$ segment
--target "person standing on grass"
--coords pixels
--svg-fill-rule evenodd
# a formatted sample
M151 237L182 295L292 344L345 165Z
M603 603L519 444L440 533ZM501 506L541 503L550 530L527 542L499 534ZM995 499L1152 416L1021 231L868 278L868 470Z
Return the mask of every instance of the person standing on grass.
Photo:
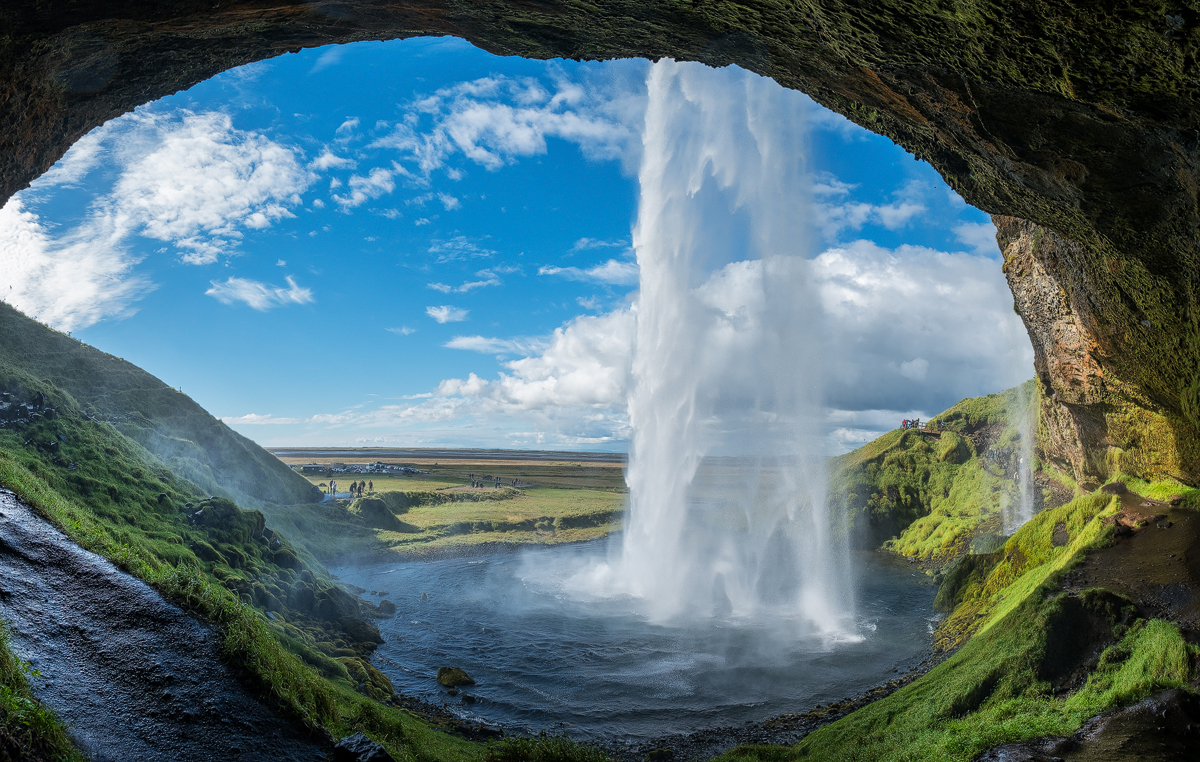
M368 490L369 494L374 492L373 484L373 480L369 480L368 483Z

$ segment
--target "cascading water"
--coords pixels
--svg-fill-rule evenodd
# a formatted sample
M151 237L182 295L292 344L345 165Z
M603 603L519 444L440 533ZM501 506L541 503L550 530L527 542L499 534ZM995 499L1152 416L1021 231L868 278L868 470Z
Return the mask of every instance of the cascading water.
M835 637L849 633L853 599L844 534L833 529L827 516L820 439L820 305L810 278L808 234L809 195L804 166L804 99L748 72L663 60L650 69L641 168L639 217L633 237L641 275L630 411L633 432L627 478L631 505L620 548L596 582L643 599L651 619L720 616L797 622L809 633Z
M1018 434L1016 449L1017 494L1015 499L1004 511L1004 532L1010 535L1033 517L1035 511L1033 469L1033 451L1034 431L1037 415L1036 403L1030 384L1023 384L1013 391L1017 398L1010 409Z

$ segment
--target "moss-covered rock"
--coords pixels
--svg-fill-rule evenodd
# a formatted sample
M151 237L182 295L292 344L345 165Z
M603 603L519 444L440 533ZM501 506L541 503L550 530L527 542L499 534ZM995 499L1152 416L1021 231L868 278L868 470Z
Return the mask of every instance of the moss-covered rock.
M446 687L452 688L464 685L476 685L475 680L470 677L464 670L458 667L443 667L438 669L437 678L438 683Z

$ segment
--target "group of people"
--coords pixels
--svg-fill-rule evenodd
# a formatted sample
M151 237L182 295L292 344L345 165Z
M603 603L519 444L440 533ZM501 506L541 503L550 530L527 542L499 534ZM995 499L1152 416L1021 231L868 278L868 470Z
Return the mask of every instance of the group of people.
M920 419L902 419L902 429L918 429L921 427L920 423ZM939 431L944 429L944 422L939 419L935 422L936 427Z
M373 481L363 481L361 482L352 482L349 488L349 491L352 497L363 497L364 491L373 493ZM329 491L330 495L336 495L338 490L338 484L335 480L331 480L329 484Z
M472 488L484 488L487 481L492 482L492 487L496 489L500 488L501 484L501 480L497 477L486 476L480 479L475 479L473 474L469 474ZM508 485L515 488L518 484L518 478L513 478Z

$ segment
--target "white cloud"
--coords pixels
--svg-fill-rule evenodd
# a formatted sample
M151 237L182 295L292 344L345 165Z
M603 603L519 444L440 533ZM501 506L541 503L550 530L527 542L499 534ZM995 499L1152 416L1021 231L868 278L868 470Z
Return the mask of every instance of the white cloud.
M455 287L439 282L428 283L426 287L443 293L466 293L479 288L503 285L502 282L492 269L485 269L476 272L476 276L479 280L463 282L460 286ZM497 269L512 273L516 268L501 267Z
M352 175L348 182L350 193L345 196L333 194L332 198L345 209L359 206L369 200L377 198L392 192L395 188L392 171L377 167L371 170L367 176Z
M286 279L288 288L273 286L249 279L230 277L225 282L211 281L211 287L205 293L225 304L241 302L256 310L263 311L289 304L302 304L314 302L311 290L297 285L293 277L289 276Z
M400 335L408 336L416 332L416 329L405 326L401 326L403 327L386 328L387 331Z
M329 47L326 51L322 53L309 72L311 74L317 73L338 64L345 52L345 47L340 45L335 45Z
M472 372L466 380L453 378L441 381L436 394L443 397L452 396L477 397L488 385L488 381L482 379Z
M391 133L371 145L395 149L426 178L456 152L492 171L523 157L546 153L548 138L558 138L577 144L590 159L618 159L636 149L637 136L630 126L638 122L645 94L636 88L618 89L610 83L598 88L560 79L551 93L535 79L493 76L448 87L408 104L409 116L398 124Z
M206 265L234 249L242 235L238 227L262 228L279 219L293 216L288 207L300 204L299 195L316 177L301 166L293 150L256 133L235 129L228 115L212 112L198 114L182 111L169 114L135 113L121 118L130 120L128 128L120 132L124 142L121 149L127 160L110 196L97 200L92 215L110 217L123 232L171 242L181 251L183 262Z
M133 314L132 302L154 287L147 279L132 272L139 259L112 238L112 230L97 229L107 219L93 220L59 239L53 238L41 223L37 215L23 209L21 194L16 194L0 211L0 299L36 319L61 330L69 331L85 328L105 318L120 318ZM108 245L98 244L108 238Z
M603 248L624 247L628 247L628 241L624 240L609 241L584 237L577 240L570 249L574 252Z
M460 208L461 204L459 199L444 193L438 193L437 196L439 200L443 205L445 210L449 211Z
M426 308L426 314L440 324L444 324L450 322L461 322L466 320L468 316L469 310L447 305L440 306L431 306Z
M360 123L359 117L349 117L335 130L335 134L341 139L346 139L356 131Z
M444 345L448 348L472 351L488 354L531 354L545 347L544 342L528 339L503 339L475 335L477 336L456 336Z
M965 223L955 226L952 230L957 240L970 248L973 254L995 258L999 253L999 246L996 239L996 228L990 221L983 223Z
M332 168L352 168L357 164L353 160L335 155L327 147L318 157L309 163L309 167L316 170L326 170Z
M922 247L902 246L892 251L865 240L824 251L813 262L826 319L825 357L830 406L846 410L899 410L913 407L933 415L965 397L994 392L1021 382L1031 376L1032 352L1023 324L1012 309L1012 298L995 259L983 256L944 253Z
M482 247L464 236L460 235L448 240L435 240L428 250L430 254L438 254L437 262L440 263L493 256L496 252ZM417 224L427 224L429 220L419 220Z
M637 264L632 262L611 259L601 264L587 269L572 267L544 266L539 269L539 275L558 275L572 280L589 281L595 281L615 285L633 285L638 282L639 272Z
M816 200L813 208L816 225L826 239L832 240L845 230L857 230L869 223L877 224L889 230L898 230L906 226L916 217L928 209L922 199L927 190L921 183L913 182L906 185L895 193L893 203L879 205L862 202L838 200L848 196L858 185L845 183L829 173L819 173L810 180L810 187Z

